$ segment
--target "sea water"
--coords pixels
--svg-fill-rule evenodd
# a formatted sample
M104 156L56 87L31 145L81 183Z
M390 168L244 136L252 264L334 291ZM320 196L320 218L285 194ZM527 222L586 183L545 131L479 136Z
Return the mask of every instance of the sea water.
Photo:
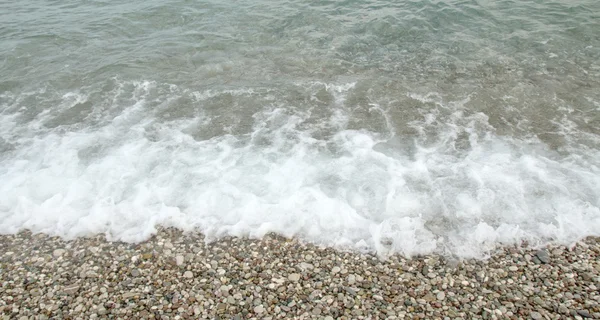
M518 244L571 243L589 235L600 235L600 0L415 0L277 1L255 0L41 1L25 0L0 3L0 233L8 234L26 230L71 238L104 233L108 239L136 242L149 238L159 225L204 233L210 241L227 235L257 238L271 232L335 248L407 255L435 253L482 258L497 246Z

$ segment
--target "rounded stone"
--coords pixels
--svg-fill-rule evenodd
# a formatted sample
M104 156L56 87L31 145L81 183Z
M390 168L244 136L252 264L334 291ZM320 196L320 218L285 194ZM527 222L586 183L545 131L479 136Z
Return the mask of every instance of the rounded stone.
M436 297L438 301L439 300L441 301L445 299L445 293L443 292L439 292Z
M255 307L253 308L255 309L253 309L255 313L259 314L263 313L265 309L264 309L263 305L259 305Z
M536 311L532 312L531 311L530 317L531 315L531 319L538 320L543 319L542 315L538 312L534 312Z
M351 274L351 276L350 274L347 278L347 281L349 285L353 285L356 281L356 277L355 276Z
M300 274L296 273L293 273L289 275L288 278L290 281L295 282L299 281L301 277Z
M53 256L56 258L60 257L67 251L64 249L55 249L53 252Z

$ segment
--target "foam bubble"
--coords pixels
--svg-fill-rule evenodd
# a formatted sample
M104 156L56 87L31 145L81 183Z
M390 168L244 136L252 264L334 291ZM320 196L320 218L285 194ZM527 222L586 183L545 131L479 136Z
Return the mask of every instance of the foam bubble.
M153 82L130 82L117 85L110 100L120 104L91 111L101 115L92 126L43 126L54 115L48 112L39 114L32 121L19 123L19 113L0 115L1 126L21 132L18 139L7 128L0 131L3 140L13 144L0 160L0 233L14 233L24 229L70 238L102 233L112 240L143 241L153 234L157 225L172 226L188 231L202 231L210 240L227 235L261 237L270 232L297 237L319 244L378 252L381 256L397 252L408 255L437 252L465 257L481 257L500 244L514 244L525 240L536 245L548 241L571 242L588 235L597 235L600 228L600 152L575 148L566 155L552 150L539 141L498 136L489 125L485 113L464 113L459 100L453 108L431 96L417 98L432 101L449 110L446 116L433 112L423 114L423 119L409 123L423 134L415 137L347 128L350 110L344 105L347 93L355 89L355 84L313 84L303 87L312 92L325 88L333 97L334 110L315 124L311 110L270 102L253 115L253 123L246 133L217 135L209 139L196 139L187 129L213 121L202 114L165 121L155 115L182 94L194 96L198 105L221 94L238 95L244 98L264 94L265 90L189 92L170 87L165 97ZM86 102L89 94L62 94L60 109ZM382 120L387 131L395 130L385 107L373 103L372 108L385 115ZM333 129L331 136L318 136L313 133L324 127ZM426 139L433 129L436 135Z

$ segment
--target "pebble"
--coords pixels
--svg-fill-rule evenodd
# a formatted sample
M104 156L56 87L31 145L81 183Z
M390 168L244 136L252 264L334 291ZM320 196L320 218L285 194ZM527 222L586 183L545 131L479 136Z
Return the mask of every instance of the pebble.
M66 241L41 235L33 236L26 232L15 235L0 235L0 318L15 319L64 319L136 319L145 318L170 319L285 319L289 318L322 319L463 319L472 318L495 319L513 318L554 319L567 317L577 319L598 318L600 295L597 289L600 270L597 255L600 250L600 240L596 238L585 239L587 246L576 245L573 250L560 246L549 247L545 252L552 252L552 259L545 262L543 253L525 248L500 249L485 261L477 260L452 261L435 255L410 259L395 254L384 259L370 255L317 247L297 241L269 235L262 240L227 238L206 245L201 234L185 234L174 229L160 229L156 236L145 242L133 245L106 241L99 237Z
M226 295L230 294L229 293L229 289L230 290L229 286L225 285L222 285L219 289L221 294Z
M253 308L254 312L258 314L262 314L265 310L263 306L261 305L259 305Z
M348 275L347 280L348 284L351 285L355 284L356 280L356 279L355 275L351 274L352 275Z
M73 286L68 286L63 289L65 290L63 290L65 294L71 295L77 292L80 288L80 286L76 285L71 285Z
M536 311L532 312L531 313L530 315L532 319L537 320L543 319L542 315L538 312L534 312Z
M536 257L538 258L540 262L544 264L548 264L550 261L550 257L548 251L544 249L540 250L539 249L536 253Z
M558 312L561 314L569 314L569 310L564 304L560 304L558 308Z
M300 274L296 273L293 273L289 275L288 278L290 281L295 282L299 281L301 277Z
M304 270L310 270L314 269L314 265L311 264L306 262L301 262L300 264L300 268Z
M586 310L577 310L577 314L585 318L592 318L592 315Z

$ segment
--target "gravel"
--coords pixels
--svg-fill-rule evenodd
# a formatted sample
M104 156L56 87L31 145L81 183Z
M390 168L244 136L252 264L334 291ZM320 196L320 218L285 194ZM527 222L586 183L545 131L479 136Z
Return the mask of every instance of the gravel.
M206 245L201 234L187 234L171 229L161 229L156 236L141 244L108 242L99 237L65 241L55 237L25 233L0 236L0 319L325 319L600 319L600 240L596 238L585 239L573 247L553 246L544 249L516 247L499 249L489 259L459 261L434 255L408 259L395 255L383 261L374 256L319 247L272 235L260 240L228 238Z

